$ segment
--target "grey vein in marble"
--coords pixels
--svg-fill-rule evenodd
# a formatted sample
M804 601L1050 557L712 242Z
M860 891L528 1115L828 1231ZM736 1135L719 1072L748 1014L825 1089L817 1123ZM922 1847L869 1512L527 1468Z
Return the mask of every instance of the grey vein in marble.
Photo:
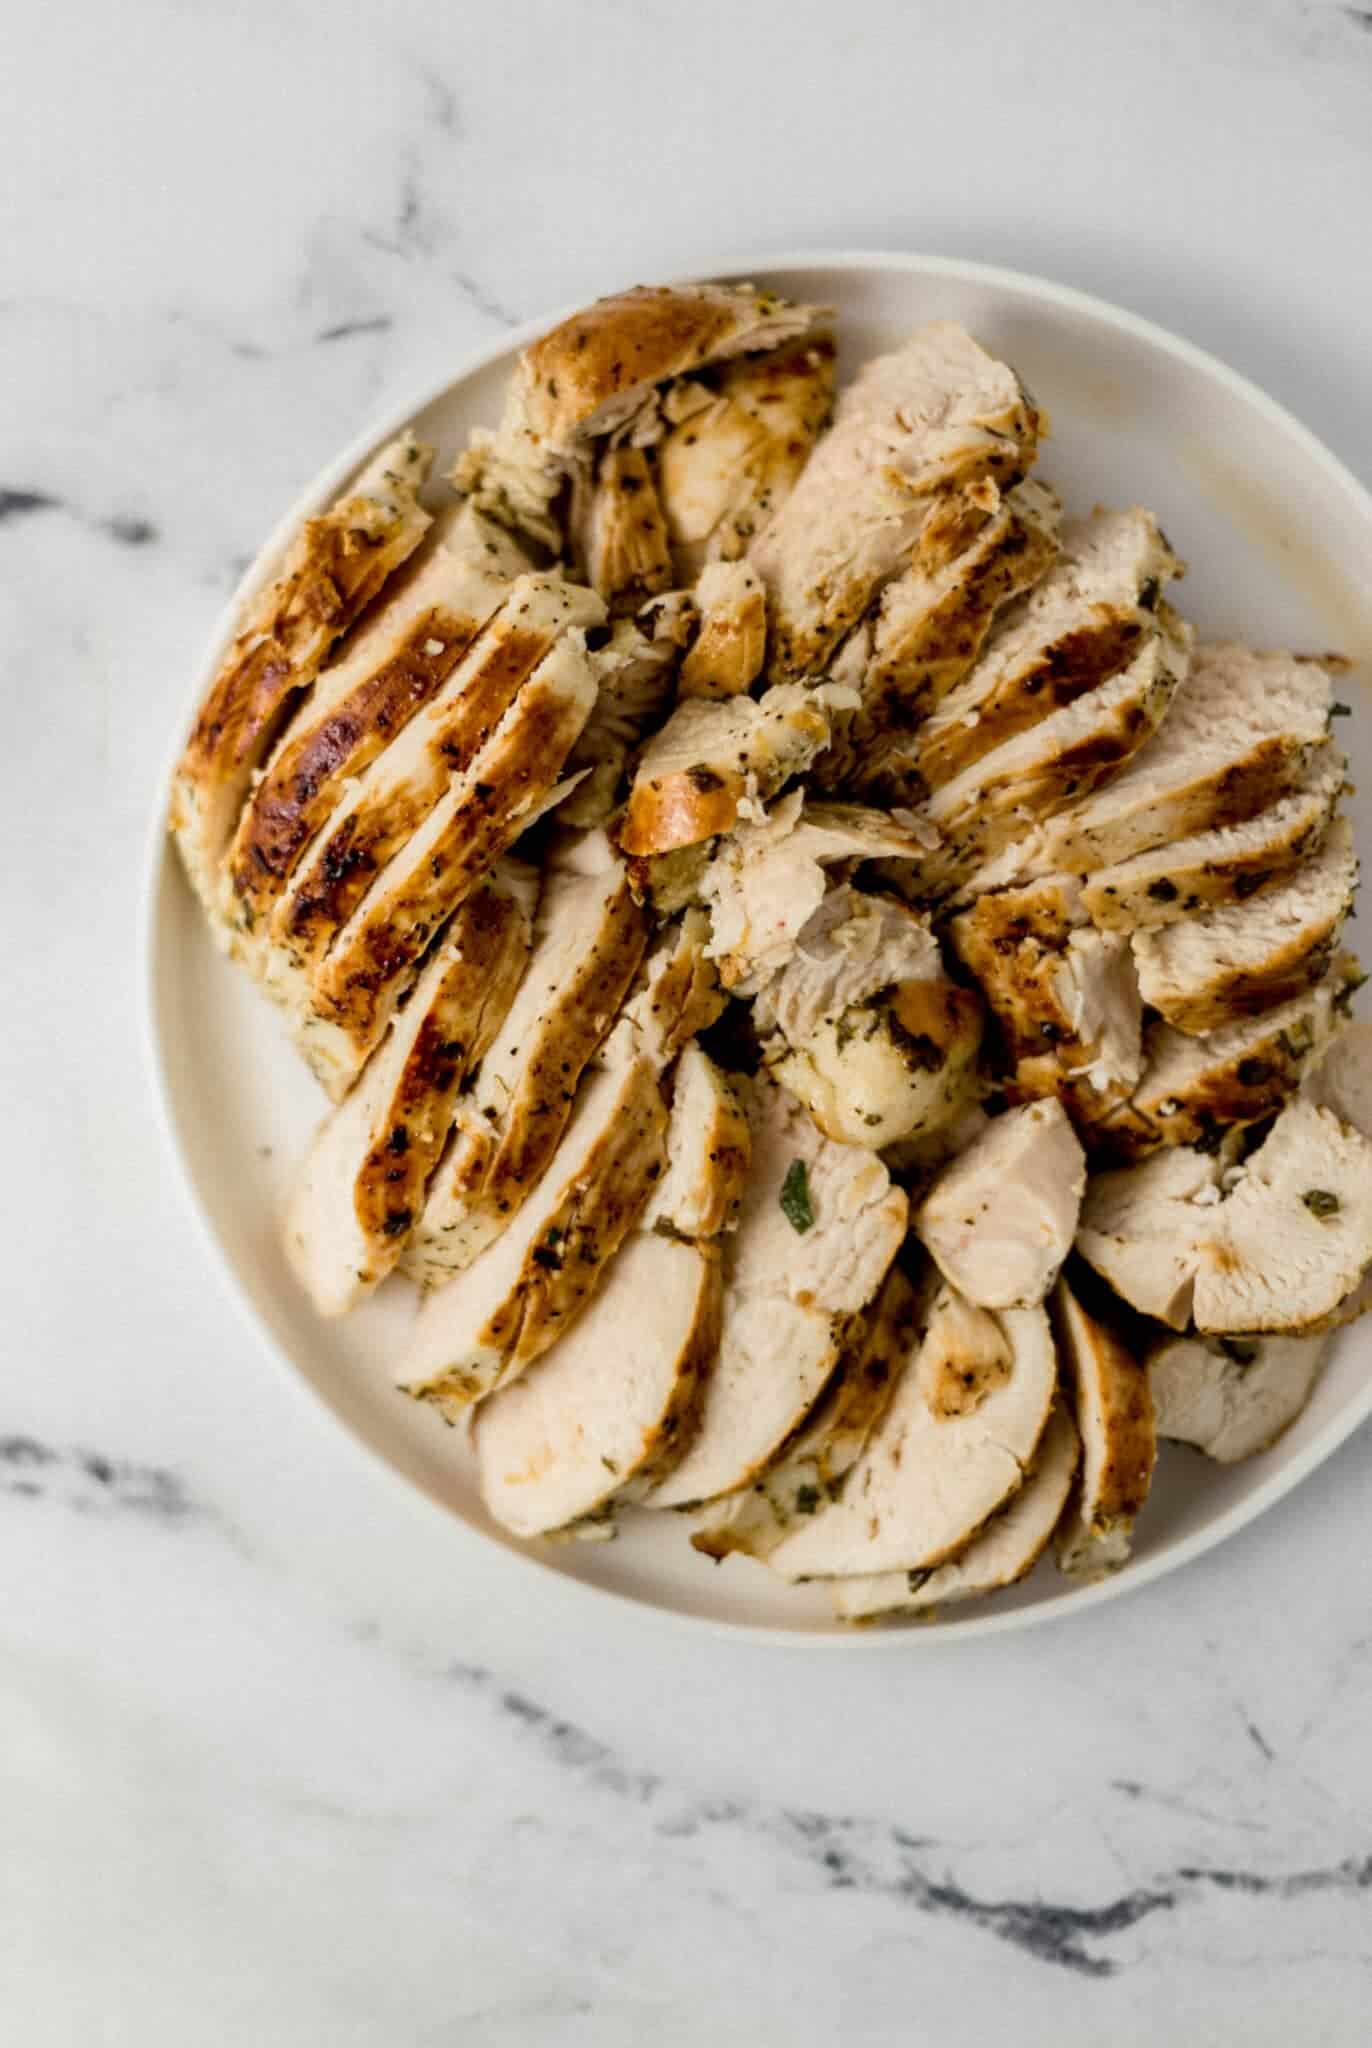
M181 1480L167 1468L114 1459L80 1448L58 1448L19 1434L0 1437L0 1494L21 1498L56 1501L81 1512L130 1512L164 1523L179 1523L208 1513L189 1497Z

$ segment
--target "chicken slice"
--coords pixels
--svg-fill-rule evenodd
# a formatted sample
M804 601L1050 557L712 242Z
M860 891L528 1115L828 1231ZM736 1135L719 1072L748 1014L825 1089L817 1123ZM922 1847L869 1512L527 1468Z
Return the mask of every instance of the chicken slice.
M640 1058L594 1072L582 1088L555 1159L509 1226L468 1267L426 1297L396 1377L405 1392L434 1404L450 1420L494 1390L513 1381L567 1332L590 1302L608 1265L640 1218L664 1166L667 1116L655 1065Z
M967 1149L941 1172L913 1216L914 1229L947 1281L977 1306L993 1309L1034 1306L1047 1298L1076 1233L1086 1178L1085 1156L1061 1104L1049 1100L1010 1110L992 1120Z
M449 678L510 591L511 583L531 565L509 535L465 507L434 546L397 582L392 595L350 639L342 656L319 673L312 692L280 742L242 812L226 864L222 914L232 925L251 934L271 912L310 842L350 786Z
M1219 1463L1235 1463L1270 1448L1304 1409L1320 1373L1328 1347L1327 1335L1308 1337L1169 1337L1151 1352L1148 1369L1159 1437L1196 1446Z
M1137 507L1125 512L1097 511L1089 520L1070 523L1063 533L1061 556L1030 595L1001 620L973 669L933 713L915 736L913 760L927 789L941 788L998 746L1081 697L1127 666L1159 631L1155 610L1162 587L1182 570L1151 514Z
M679 685L682 697L733 698L747 692L762 669L766 645L766 594L754 571L743 561L709 563L701 573L694 592L701 615L700 632L683 660Z
M729 1076L695 1044L687 1044L676 1063L667 1144L667 1167L646 1209L642 1227L686 1239L709 1240L736 1226L751 1161L751 1134L746 1110Z
M689 1440L720 1334L720 1270L718 1254L694 1244L640 1231L619 1252L593 1305L553 1349L518 1380L481 1405L472 1432L482 1497L497 1521L521 1537L546 1535L631 1502L650 1490Z
M835 1609L840 1618L855 1622L915 1614L930 1619L945 1607L1000 1590L1026 1577L1044 1552L1066 1504L1080 1458L1080 1442L1075 1424L1065 1407L1055 1405L1024 1483L951 1560L935 1567L846 1578L833 1582Z
M689 642L696 625L696 606L686 592L671 592L644 605L633 619L617 619L606 644L595 655L599 684L595 706L566 763L566 774L583 778L559 808L559 819L571 825L589 829L606 824L619 804L631 756L649 730L671 706L682 650Z
M831 1380L802 1427L751 1484L725 1497L708 1525L692 1534L692 1547L717 1560L738 1552L764 1560L794 1527L834 1496L889 1404L900 1372L915 1342L919 1309L917 1293L898 1266L891 1267L871 1308L850 1335Z
M658 386L715 364L784 347L811 335L824 318L823 309L796 305L748 286L706 284L680 287L643 287L605 298L575 314L523 352L510 384L500 424L494 435L478 434L454 471L455 484L500 521L558 551L563 537L553 508L567 477L584 461L588 444L600 437L625 436L647 415L650 432L662 429L652 418Z
M1157 1153L1137 1165L1092 1175L1088 1181L1076 1241L1076 1250L1128 1304L1180 1331L1190 1320L1197 1263L1196 1248L1220 1199L1221 1158L1183 1146Z
M1054 1320L1062 1364L1074 1395L1076 1421L1083 1448L1080 1480L1056 1534L1059 1567L1070 1575L1093 1581L1120 1569L1129 1557L1134 1524L1146 1501L1156 1459L1157 1435L1147 1367L1126 1347L1116 1332L1085 1306L1079 1292L1060 1279L1054 1296Z
M1352 973L1337 1002L1341 1020L1336 1033L1303 1082L1302 1094L1309 1100L1333 1112L1346 1125L1372 1140L1372 1021L1364 1018L1346 1022L1353 993L1367 978L1351 955L1344 955L1343 960ZM1372 1269L1357 1290L1343 1301L1332 1321L1337 1327L1354 1321L1372 1309Z
M709 562L739 560L755 533L788 498L828 417L833 399L835 347L828 337L818 337L803 345L772 355L745 357L714 372L714 384L697 386L695 406L667 434L657 449L659 488L678 572L685 580L697 577Z
M661 1073L701 1031L717 1020L724 1003L715 966L708 954L709 924L705 913L693 907L660 932L616 1024L598 1057L600 1063L646 1057Z
M960 1551L1020 1486L1044 1433L1055 1395L1057 1366L1047 1314L1042 1307L990 1315L943 1287L918 1350L900 1378L892 1401L845 1480L838 1499L822 1508L775 1549L767 1562L787 1579L836 1578L934 1567ZM973 1401L949 1404L947 1389L968 1383L985 1390Z
M632 611L653 595L666 591L672 583L673 570L665 520L647 455L640 447L620 446L603 450L592 481L583 493L584 505L572 518L573 551L579 569L614 614Z
M490 1044L513 1000L530 955L530 917L524 904L498 871L460 908L422 971L408 1003L350 1095L324 1119L298 1177L284 1226L286 1250L298 1277L321 1315L339 1315L355 1307L396 1266L419 1212L449 1130L459 1090Z
M407 1272L432 1287L469 1265L511 1221L538 1184L561 1143L582 1073L614 1021L644 954L648 922L633 900L623 868L608 853L603 868L588 875L552 860L541 900L528 972L498 1034L477 1070L474 1085L459 1103L452 1146L439 1168L404 1260Z
M1346 758L1330 743L1315 749L1298 789L1249 821L1208 830L1097 871L1085 884L1082 898L1093 921L1100 929L1129 932L1155 928L1215 907L1245 901L1319 851L1346 783Z
M686 698L643 750L619 834L620 847L633 857L660 854L731 830L750 803L768 799L806 768L828 741L830 712L849 695L827 684L812 688L790 684L774 687L756 699L744 696L717 701Z
M1164 724L1117 777L1051 822L1042 837L1042 865L1082 874L1215 827L1244 821L1298 786L1313 752L1327 741L1331 688L1320 666L1291 655L1257 653L1229 642L1199 646L1173 697Z
M749 556L767 588L773 627L769 674L774 682L812 674L821 667L887 579L906 565L942 495L983 481L1008 490L1032 464L1043 420L1010 368L985 353L959 325L940 321L920 328L899 351L869 361L839 400L833 425L817 447L791 495L755 541Z
M1313 987L1327 973L1337 936L1352 906L1359 876L1350 824L1339 818L1316 855L1288 877L1249 899L1159 929L1136 933L1132 942L1143 1000L1181 1030L1200 1033L1293 998Z
M431 466L432 451L407 434L383 449L328 512L308 520L289 545L277 580L248 601L238 632L202 704L173 779L169 822L187 873L217 932L221 864L247 794L296 699L312 682L336 641L355 623L392 574L417 548L431 520L416 498Z
M1372 1265L1372 1140L1312 1101L1297 1099L1286 1106L1221 1206L1211 1212L1196 1242L1196 1275L1193 1312L1196 1329L1210 1334L1299 1334L1329 1323Z
M973 993L950 980L928 921L892 898L836 884L800 931L793 956L759 994L753 1018L770 1072L808 1107L822 1131L836 1140L878 1148L940 1127L956 1117L971 1093L981 1036L981 1005Z

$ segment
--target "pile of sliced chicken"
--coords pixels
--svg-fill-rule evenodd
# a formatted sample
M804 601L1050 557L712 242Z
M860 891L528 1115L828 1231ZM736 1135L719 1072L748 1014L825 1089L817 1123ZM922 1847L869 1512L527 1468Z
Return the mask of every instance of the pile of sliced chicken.
M1372 1270L1372 1045L1348 1014L1360 971L1339 943L1357 883L1327 661L1196 640L1170 601L1183 565L1147 510L1068 509L1032 470L1048 423L1014 372L956 325L935 322L863 367L837 399L831 314L740 286L637 290L587 308L523 354L501 418L434 484L432 451L403 435L292 540L275 582L253 595L188 741L173 787L172 833L218 940L271 997L332 1104L300 1169L284 1230L291 1265L322 1315L350 1312L392 1274L421 1290L396 1385L467 1431L486 1506L520 1538L614 1535L637 1516L685 1511L696 1550L830 1585L844 1619L927 1614L1020 1580L1051 1547L1065 1573L1093 1578L1125 1563L1162 1438L1232 1461L1264 1450L1302 1411L1330 1331L1363 1307Z

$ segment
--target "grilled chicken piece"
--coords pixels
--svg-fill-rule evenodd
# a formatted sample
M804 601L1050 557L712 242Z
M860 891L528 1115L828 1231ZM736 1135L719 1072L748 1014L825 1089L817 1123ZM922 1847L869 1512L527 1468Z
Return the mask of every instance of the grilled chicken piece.
M917 1613L928 1619L945 1607L1000 1590L1026 1577L1044 1552L1066 1504L1080 1459L1080 1443L1075 1424L1065 1407L1055 1406L1022 1486L951 1561L937 1567L839 1579L833 1585L835 1608L840 1618L855 1622Z
M1303 1082L1302 1093L1306 1099L1333 1112L1342 1122L1366 1138L1372 1139L1372 1021L1363 1018L1342 1024ZM1342 1302L1332 1321L1337 1327L1351 1322L1372 1309L1372 1270L1368 1271L1360 1287ZM1366 978L1351 955L1344 955L1344 964L1355 973L1340 994L1339 1006L1344 1017L1353 992Z
M1281 1108L1338 1029L1359 973L1354 956L1344 953L1317 987L1292 1001L1200 1036L1185 1034L1156 1019L1145 1034L1145 1074L1128 1103L1104 1122L1096 1136L1116 1156L1139 1158L1163 1144L1213 1146L1224 1129L1256 1123Z
M709 956L709 921L703 912L692 907L660 933L615 1026L598 1057L602 1065L616 1059L647 1058L663 1071L698 1034L715 1022L725 1004L715 967Z
M1242 822L1299 786L1313 754L1329 737L1329 679L1317 664L1286 654L1261 654L1231 643L1198 646L1159 731L1115 779L1055 819L1042 835L1041 867L1083 874L1216 827Z
M939 1128L953 1119L969 1098L981 1035L981 1007L974 994L947 978L936 939L926 920L888 896L868 895L844 883L833 887L798 935L794 955L758 996L753 1018L770 1072L804 1103L826 1136L875 1148Z
M684 581L696 578L709 562L739 560L754 535L791 494L832 406L835 348L829 337L818 337L804 345L776 354L743 358L716 372L714 384L696 386L686 416L668 432L658 448L659 492L667 520L677 569Z
M992 1316L945 1287L940 1291L918 1350L902 1375L890 1405L845 1480L838 1500L823 1507L773 1551L768 1563L787 1579L834 1578L930 1568L942 1563L969 1543L994 1512L1018 1490L1043 1436L1053 1402L1057 1368L1047 1313L1040 1307ZM948 1399L953 1389L964 1390L963 1398Z
M691 1536L693 1548L718 1560L736 1552L765 1559L794 1527L834 1496L890 1402L899 1373L915 1342L918 1313L917 1294L898 1266L889 1269L876 1300L850 1336L830 1382L802 1427L751 1485L725 1497L711 1523Z
M874 1154L825 1139L800 1107L769 1082L757 1081L746 1090L753 1136L752 1164L736 1232L724 1239L724 1309L719 1359L707 1385L699 1431L688 1453L649 1503L655 1507L682 1506L731 1492L751 1482L808 1415L837 1362L845 1324L875 1295L904 1235L908 1205Z
M657 386L713 365L780 348L809 336L824 317L822 309L798 306L749 286L642 287L601 300L571 317L523 352L509 388L500 425L494 435L477 435L453 474L456 485L500 521L558 551L563 539L554 508L566 479L585 463L588 445L600 437L652 438L662 430L656 414Z
M584 505L572 518L573 551L579 569L614 614L635 610L649 597L668 590L674 578L666 525L647 454L635 446L605 448L598 462L593 481L583 493Z
M766 643L766 607L764 590L755 573L745 562L712 562L702 571L694 592L701 614L700 632L681 664L680 693L683 697L724 698L745 694L762 669Z
M1339 750L1328 743L1316 750L1298 789L1249 821L1210 830L1098 871L1086 881L1082 898L1093 921L1102 929L1130 932L1155 928L1222 905L1248 899L1318 851L1328 831L1346 780L1346 761Z
M221 864L244 801L296 698L314 679L336 641L355 623L394 571L415 551L431 521L415 495L427 477L433 453L408 434L383 449L328 512L307 521L288 547L279 577L266 590L249 600L237 634L203 702L173 780L169 822L188 875L217 929Z
M746 1111L731 1080L697 1045L687 1044L676 1065L667 1142L667 1168L646 1209L642 1226L686 1239L709 1240L736 1226L751 1159L751 1134Z
M831 686L780 685L756 699L745 696L715 702L689 699L681 703L642 754L618 837L622 849L632 856L656 855L730 831L752 802L769 799L810 764L828 740L830 712L847 701L848 693Z
M940 1174L913 1217L913 1227L947 1281L975 1305L991 1309L1034 1306L1047 1298L1076 1233L1087 1174L1083 1150L1061 1105L1051 1099L1011 1110L991 1120L978 1138Z
M350 638L345 654L320 672L310 697L289 727L242 812L228 858L223 914L237 928L250 934L269 916L307 847L355 781L418 711L440 691L530 562L508 533L464 507L396 586L388 601Z
M1178 1146L1155 1154L1138 1165L1092 1175L1088 1181L1076 1242L1077 1251L1129 1305L1181 1331L1190 1319L1196 1269L1196 1247L1208 1228L1215 1205L1219 1204L1223 1168L1220 1156Z
M607 1266L641 1216L665 1162L666 1113L655 1065L639 1058L594 1072L583 1087L554 1160L513 1221L467 1268L426 1297L396 1377L406 1393L431 1402L450 1420L500 1385L510 1384L568 1331L589 1303Z
M1147 1498L1156 1459L1157 1436L1147 1367L1125 1346L1116 1332L1086 1308L1077 1291L1060 1279L1053 1302L1055 1330L1068 1383L1074 1391L1076 1421L1083 1448L1080 1480L1056 1534L1059 1567L1070 1575L1092 1581L1118 1570L1129 1558L1134 1524Z
M503 880L499 867L491 881L466 900L423 969L408 1003L354 1089L321 1125L300 1173L286 1219L285 1248L298 1277L321 1315L339 1315L356 1306L396 1265L424 1201L425 1191L448 1134L459 1089L482 1057L511 1005L530 955L530 917L518 891Z
M1052 491L1028 479L1001 497L984 483L952 499L961 523L955 542L949 543L947 518L932 517L915 548L911 565L886 583L875 610L854 629L830 667L835 680L850 681L862 695L861 709L839 723L829 750L816 765L815 781L824 788L848 788L879 798L910 784L910 770L901 753L911 734L974 666L998 613L1039 581L1056 558L1060 506Z
M1149 1357L1148 1369L1159 1437L1196 1446L1219 1463L1234 1463L1269 1449L1304 1409L1320 1373L1328 1345L1328 1337L1202 1337L1194 1335L1164 1339Z
M1287 1105L1222 1205L1211 1213L1198 1245L1193 1315L1198 1331L1217 1334L1300 1334L1331 1322L1372 1263L1372 1139L1312 1102L1298 1099Z
M833 426L817 447L794 491L754 543L749 556L768 590L773 629L768 675L776 682L817 672L884 583L906 564L942 497L985 482L1008 490L1032 464L1043 421L1011 370L982 351L964 330L952 323L931 323L895 353L869 361L839 401Z
M522 1378L481 1405L472 1434L483 1500L497 1520L522 1538L548 1534L634 1501L650 1491L690 1438L720 1336L720 1267L717 1253L694 1244L640 1231L617 1256L594 1303L563 1339Z
M1004 618L969 675L945 699L916 735L913 757L920 778L929 790L940 788L997 747L1082 696L1127 666L1159 631L1155 610L1162 588L1181 568L1151 514L1135 507L1125 512L1100 511L1065 528L1059 560L1033 592Z
M1307 864L1252 898L1155 930L1135 934L1133 946L1143 1000L1179 1029L1197 1034L1294 998L1313 987L1327 972L1337 935L1350 910L1357 885L1358 865L1348 821L1336 820L1321 850Z
M921 814L942 835L945 843L926 859L919 878L921 888L946 893L964 883L975 870L1119 768L1156 732L1189 659L1189 628L1163 620L1161 629L1116 676L991 752L933 794Z
M647 937L647 920L632 898L625 873L608 852L601 870L582 874L553 860L542 897L528 972L499 1033L480 1064L472 1089L459 1103L452 1145L437 1173L405 1258L405 1269L428 1286L436 1285L465 1267L505 1228L540 1182L562 1139L581 1075L613 1023L642 959Z
M850 805L807 803L799 791L778 801L759 821L746 823L721 845L699 879L699 893L710 912L713 930L711 947L726 985L745 995L756 994L793 957L799 934L823 902L829 875L850 873L866 860L890 862L893 875L905 874L927 850L933 837L913 820L902 822L873 809Z
M567 761L566 775L582 777L559 808L559 818L571 825L589 829L607 824L617 806L626 781L630 758L648 730L664 716L672 702L681 653L695 630L697 613L693 600L685 592L671 592L644 605L633 619L617 619L607 643L595 656L599 685L595 706Z

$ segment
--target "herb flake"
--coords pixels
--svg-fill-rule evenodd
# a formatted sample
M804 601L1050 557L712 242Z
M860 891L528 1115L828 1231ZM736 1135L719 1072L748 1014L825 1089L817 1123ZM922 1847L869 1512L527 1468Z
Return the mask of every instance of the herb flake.
M779 1195L779 1205L787 1220L798 1233L803 1234L813 1226L815 1219L805 1162L799 1158L792 1161L786 1172Z
M1312 1215L1321 1220L1325 1220L1338 1214L1342 1208L1339 1196L1331 1191L1319 1189L1306 1190L1301 1198L1304 1205Z

